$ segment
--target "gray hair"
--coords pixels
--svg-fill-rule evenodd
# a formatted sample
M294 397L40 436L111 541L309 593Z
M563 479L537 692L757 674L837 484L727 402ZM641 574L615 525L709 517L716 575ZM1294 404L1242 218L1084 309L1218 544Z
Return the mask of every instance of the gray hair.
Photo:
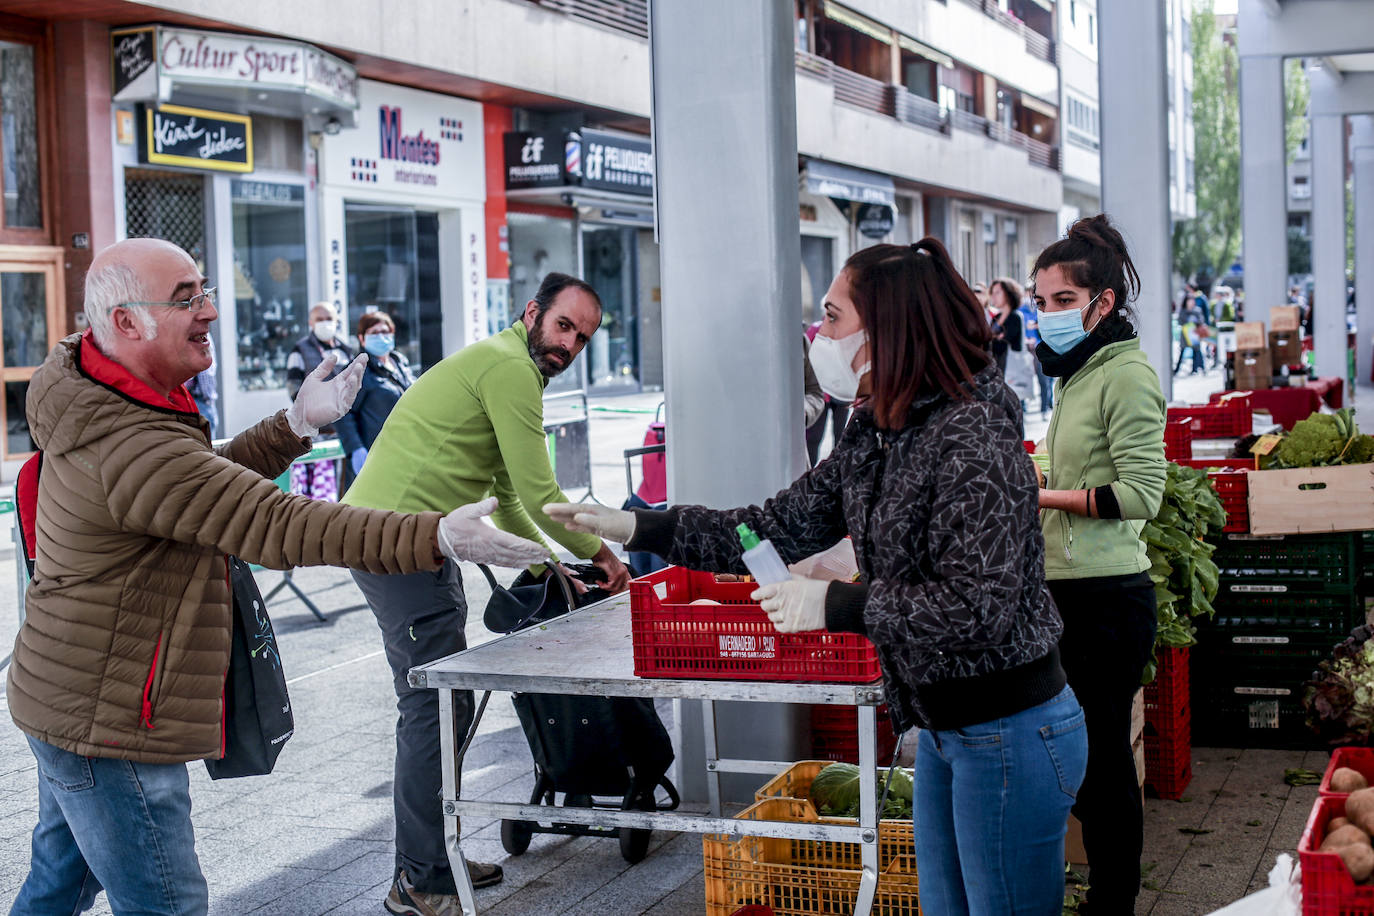
M115 308L129 302L148 301L149 294L144 283L133 268L126 264L114 262L89 270L85 283L85 314L98 346L108 351L114 340L112 313ZM142 328L144 340L153 340L157 334L157 319L147 308L134 308L129 311L135 315Z

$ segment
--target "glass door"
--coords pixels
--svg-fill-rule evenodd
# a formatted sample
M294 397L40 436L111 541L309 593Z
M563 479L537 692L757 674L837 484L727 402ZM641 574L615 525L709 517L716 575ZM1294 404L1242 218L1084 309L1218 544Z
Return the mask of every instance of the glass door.
M65 322L61 300L60 249L7 247L0 249L0 378L5 388L0 413L4 428L4 438L0 449L5 459L23 458L37 449L30 435L25 409L28 386L33 373L60 338Z
M592 391L637 390L639 386L639 371L636 230L628 227L592 225L582 228L583 277L597 292L603 304L602 324L588 345L588 382Z
M347 202L345 208L348 306L351 325L347 334L352 342L358 316L373 308L390 314L396 329L396 349L402 353L416 374L443 359L442 330L442 306L440 296L438 214L409 208Z

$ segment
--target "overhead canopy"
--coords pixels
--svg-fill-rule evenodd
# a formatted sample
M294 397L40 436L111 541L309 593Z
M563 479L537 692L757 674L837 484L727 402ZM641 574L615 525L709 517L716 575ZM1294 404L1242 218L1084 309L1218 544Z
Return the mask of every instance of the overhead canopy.
M1058 110L1056 106L1023 92L1020 97L1021 102L1023 106L1051 118L1058 118Z
M804 176L805 190L812 194L862 203L873 203L895 207L895 186L890 177L847 166L820 160L807 160Z
M885 44L892 44L892 30L868 18L835 3L831 0L826 0L824 7L825 16Z
M898 45L903 49L919 55L940 65L947 68L954 68L954 61L950 56L927 45L905 35L898 34Z

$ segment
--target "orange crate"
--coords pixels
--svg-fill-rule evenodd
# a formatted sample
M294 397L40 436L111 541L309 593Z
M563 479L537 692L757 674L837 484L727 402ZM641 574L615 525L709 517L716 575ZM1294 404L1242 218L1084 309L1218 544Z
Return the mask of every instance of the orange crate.
M673 566L630 582L632 644L635 676L647 678L670 678L815 682L830 683L871 683L882 676L875 648L867 638L857 634L821 632L780 634L757 604L748 597L758 586L751 582L717 582L714 574ZM717 601L719 605L692 605L699 598Z
M813 916L818 913L853 913L860 881L859 844L756 837L731 838L727 836L709 835L702 837L707 916L729 916L745 905L769 906L776 916ZM880 873L872 912L889 916L919 916L918 887L914 854L897 854L880 829L879 849ZM737 816L743 820L855 823L848 820L818 818L809 802L792 798L768 798L755 803Z
M1340 857L1334 853L1323 853L1318 850L1326 834L1326 825L1333 817L1344 816L1346 795L1318 796L1298 846L1302 877L1302 896L1303 916L1367 916L1374 913L1374 886L1356 886Z

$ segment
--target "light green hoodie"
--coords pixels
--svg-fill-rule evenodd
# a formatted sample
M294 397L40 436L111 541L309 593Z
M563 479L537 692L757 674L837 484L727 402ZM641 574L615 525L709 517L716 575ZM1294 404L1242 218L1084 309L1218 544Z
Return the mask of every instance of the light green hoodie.
M1147 570L1150 565L1140 533L1146 520L1153 518L1161 505L1166 478L1163 437L1166 411L1157 374L1140 349L1137 338L1105 345L1068 379L1059 379L1054 390L1055 405L1046 441L1050 459L1048 489L1071 490L1110 485L1120 507L1123 519L1096 519L1046 508L1040 515L1046 555L1046 579L1053 580L1129 575Z

